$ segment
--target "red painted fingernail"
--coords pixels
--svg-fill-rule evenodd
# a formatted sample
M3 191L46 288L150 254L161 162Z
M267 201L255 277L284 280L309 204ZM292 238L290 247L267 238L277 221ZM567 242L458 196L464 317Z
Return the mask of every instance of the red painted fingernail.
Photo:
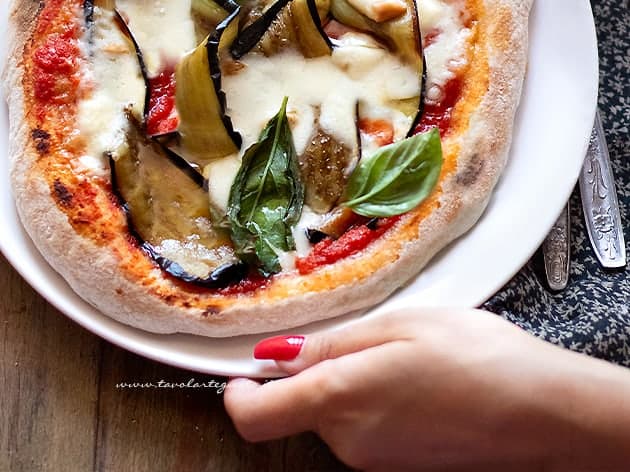
M254 358L259 359L286 360L291 360L297 357L304 343L304 336L294 335L288 336L278 336L265 339L259 342L254 349Z

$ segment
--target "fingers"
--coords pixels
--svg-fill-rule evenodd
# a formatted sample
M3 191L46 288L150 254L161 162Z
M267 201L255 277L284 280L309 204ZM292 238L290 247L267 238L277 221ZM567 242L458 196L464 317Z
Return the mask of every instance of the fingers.
M271 440L315 429L316 423L313 412L317 410L318 393L321 389L317 387L317 376L310 375L292 377L261 384L253 380L241 378L234 379L229 382L224 393L224 404L240 435L249 441Z
M442 330L429 329L432 324L443 325L448 312L442 309L417 310L404 309L390 311L383 316L357 322L335 331L316 333L305 336L296 335L276 337L261 341L255 348L255 357L261 359L273 359L288 373L297 375L263 384L245 379L230 380L225 392L225 407L240 434L247 440L256 441L275 439L310 430L317 431L332 395L340 391L340 379L348 385L357 386L365 375L364 368L373 368L365 363L366 357L356 357L416 338L422 333L436 332L429 344L445 344L450 341L444 335L453 331L449 324ZM339 358L338 361L322 362ZM349 380L353 372L353 380Z
M252 441L268 440L317 429L318 419L316 415L320 410L332 374L329 363L319 364L324 360L332 359L404 338L405 334L404 323L394 317L384 317L356 323L339 330L302 336L279 336L261 341L255 348L254 356L259 359L272 359L277 361L279 366L288 373L297 375L263 384L247 379L235 379L229 382L225 392L225 407L240 434L246 439ZM312 366L308 371L299 373Z
M398 316L388 316L354 323L340 330L301 336L279 336L261 341L255 348L254 356L259 359L273 359L288 373L297 375L263 384L247 379L234 379L227 384L224 400L226 409L240 434L246 439L252 441L268 440L317 429L318 419L316 415L321 409L327 390L326 386L331 377L331 365L321 362L405 338L405 323ZM299 373L309 367L313 367L305 372Z
M289 374L295 374L323 361L339 357L393 341L410 338L404 328L405 324L400 317L386 316L370 320L362 320L338 330L314 333L307 336L294 335L286 336L279 336L266 339L257 344L254 351L254 357L258 359L269 359L276 360L279 367Z

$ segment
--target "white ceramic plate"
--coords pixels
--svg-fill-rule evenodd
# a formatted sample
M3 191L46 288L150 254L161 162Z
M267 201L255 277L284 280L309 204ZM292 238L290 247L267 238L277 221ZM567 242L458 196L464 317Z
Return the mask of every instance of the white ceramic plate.
M507 167L484 215L473 229L445 250L410 284L395 295L382 307L364 316L374 316L396 304L477 306L491 296L523 266L543 240L569 196L577 179L594 116L598 81L597 47L593 20L588 0L537 1L532 12L530 26L530 62L522 102L518 113L513 147ZM158 361L201 372L230 375L274 376L273 362L253 361L251 354L253 345L264 336L244 336L227 339L212 339L189 335L157 335L134 329L111 320L80 299L46 263L35 249L19 223L9 189L6 155L7 141L7 107L1 106L0 116L0 226L3 230L0 239L0 249L14 266L34 288L60 310L87 329L120 346ZM305 332L339 327L359 317L355 313L293 331ZM6 2L2 2L0 14L0 48L6 48Z

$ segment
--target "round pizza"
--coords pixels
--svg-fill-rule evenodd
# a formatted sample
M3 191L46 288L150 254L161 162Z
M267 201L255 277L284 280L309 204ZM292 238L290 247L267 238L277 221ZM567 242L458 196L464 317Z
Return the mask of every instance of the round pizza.
M118 321L157 333L181 332L222 337L294 327L377 304L410 279L441 249L468 230L481 216L506 161L526 65L530 0L16 0L11 5L8 60L4 79L10 114L10 162L13 191L21 221L40 252L82 298Z

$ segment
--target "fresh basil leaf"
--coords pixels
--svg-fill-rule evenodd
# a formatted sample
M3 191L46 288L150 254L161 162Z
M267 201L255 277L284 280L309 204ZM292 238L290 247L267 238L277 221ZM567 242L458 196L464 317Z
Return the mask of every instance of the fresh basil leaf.
M242 259L258 266L261 273L266 276L281 271L278 252L294 249L294 243L291 230L300 217L304 200L304 189L299 177L299 171L296 153L291 132L286 115L287 100L286 96L277 115L269 121L259 137L259 141L246 150L241 165L231 189L227 214L231 224L231 236L237 252Z
M374 155L361 161L350 177L347 189L345 206L350 207L354 212L367 217L386 217L402 214L416 207L428 196L436 184L439 177L443 160L439 131L435 128L427 132L419 134L379 149Z

